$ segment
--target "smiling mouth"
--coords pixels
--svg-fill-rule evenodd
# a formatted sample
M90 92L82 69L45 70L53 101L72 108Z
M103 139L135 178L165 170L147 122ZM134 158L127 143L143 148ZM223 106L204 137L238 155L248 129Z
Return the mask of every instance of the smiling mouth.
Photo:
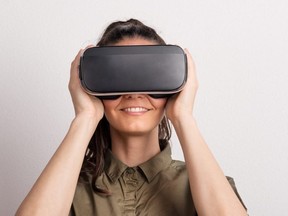
M145 112L149 111L149 109L142 107L127 107L129 108L125 108L121 110L125 112L129 112L138 113Z

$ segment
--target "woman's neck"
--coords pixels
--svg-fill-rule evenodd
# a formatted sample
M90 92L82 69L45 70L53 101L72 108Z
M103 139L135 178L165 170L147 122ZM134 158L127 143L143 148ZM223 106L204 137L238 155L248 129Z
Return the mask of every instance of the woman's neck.
M125 164L130 167L134 167L147 161L160 152L160 149L158 137L158 131L154 129L151 133L143 135L125 135L115 132L111 132L112 152L119 160Z

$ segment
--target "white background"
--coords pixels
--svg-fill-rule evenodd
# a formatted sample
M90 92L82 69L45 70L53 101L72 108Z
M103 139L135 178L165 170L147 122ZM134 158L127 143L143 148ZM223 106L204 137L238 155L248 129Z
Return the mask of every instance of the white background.
M173 0L154 1L150 0L140 1L131 0L115 1L77 0L52 0L46 1L28 0L24 1L18 0L6 1L2 0L0 10L0 96L1 100L0 113L0 175L0 215L7 216L14 213L66 133L74 114L67 86L69 75L70 64L79 49L90 43L95 43L104 29L110 22L134 17L155 28L162 37L169 43L187 47L193 55L196 63L200 86L195 109L195 115L203 135L226 174L234 177L239 191L251 215L264 216L276 215L281 216L287 215L288 209L287 195L288 191L288 76L288 0L202 0L180 1ZM177 159L183 159L177 138L173 137L173 156Z

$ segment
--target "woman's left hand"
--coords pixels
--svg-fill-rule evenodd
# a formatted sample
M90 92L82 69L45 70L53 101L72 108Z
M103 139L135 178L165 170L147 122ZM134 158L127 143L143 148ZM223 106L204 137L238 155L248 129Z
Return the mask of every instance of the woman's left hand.
M191 55L187 49L184 49L185 53L187 57L187 64L188 68L187 81L182 91L176 94L169 98L169 99L166 106L166 115L168 118L172 123L177 120L179 120L180 117L184 117L188 115L192 116L193 113L194 103L198 87L198 83L196 75L195 66L194 62Z

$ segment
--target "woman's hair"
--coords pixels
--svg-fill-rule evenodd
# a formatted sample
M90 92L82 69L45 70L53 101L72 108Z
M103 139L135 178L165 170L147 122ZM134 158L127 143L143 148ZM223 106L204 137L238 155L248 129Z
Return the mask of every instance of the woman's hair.
M154 29L145 25L141 22L138 20L134 19L130 19L126 21L119 21L111 23L105 30L101 38L97 44L97 46L105 46L112 45L126 38L132 38L139 37L155 42L160 45L164 45L166 44L164 40L158 35Z
M111 147L110 127L105 115L100 121L89 143L84 159L82 167L81 174L84 178L89 174L92 175L92 187L95 192L101 193L104 195L109 195L109 190L101 189L96 186L96 181L99 176L103 173L105 164L105 154L107 150L112 148ZM154 29L145 25L141 22L135 19L130 19L126 21L120 21L114 22L109 25L104 32L102 36L96 46L105 46L112 45L126 38L135 38L139 37L145 39L155 42L160 45L165 45L164 40L158 35ZM165 116L164 116L159 125L159 135L158 133L159 140L159 144L161 149L168 145L171 135L171 128L169 122Z

